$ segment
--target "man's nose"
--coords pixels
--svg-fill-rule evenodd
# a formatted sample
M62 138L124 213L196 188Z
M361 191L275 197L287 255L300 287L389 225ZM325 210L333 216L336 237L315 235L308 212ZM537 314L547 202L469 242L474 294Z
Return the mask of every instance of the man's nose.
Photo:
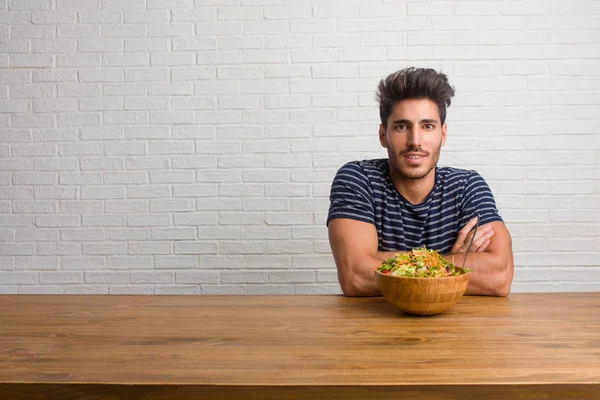
M417 127L410 129L407 139L408 141L408 145L418 147L422 145L422 139L423 137L421 129Z

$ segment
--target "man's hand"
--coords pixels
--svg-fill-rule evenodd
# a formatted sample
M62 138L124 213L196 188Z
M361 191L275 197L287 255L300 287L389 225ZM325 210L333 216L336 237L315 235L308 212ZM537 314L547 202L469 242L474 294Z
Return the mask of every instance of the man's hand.
M475 227L477 221L476 217L470 220L459 232L457 239L451 250L451 254L465 253L473 237L473 232L470 231ZM469 251L472 252L482 252L490 245L490 239L494 234L492 224L488 224L479 227L476 232L476 235Z

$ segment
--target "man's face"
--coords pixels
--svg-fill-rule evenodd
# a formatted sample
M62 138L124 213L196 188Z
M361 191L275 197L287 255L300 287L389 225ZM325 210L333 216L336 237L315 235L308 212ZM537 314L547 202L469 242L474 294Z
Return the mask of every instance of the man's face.
M411 180L416 180L424 178L430 174L439 160L440 150L446 139L447 125L441 124L438 105L429 99L408 99L397 103L393 107L387 122L387 128L380 124L379 136L381 145L387 149L391 167L403 178Z

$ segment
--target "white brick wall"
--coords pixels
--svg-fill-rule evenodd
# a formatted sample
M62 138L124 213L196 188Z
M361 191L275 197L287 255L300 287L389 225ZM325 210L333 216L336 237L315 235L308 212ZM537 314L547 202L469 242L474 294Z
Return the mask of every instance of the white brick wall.
M600 9L598 1L462 1L220 0L0 0L0 293L243 293L339 293L334 263L329 252L325 222L331 179L338 168L347 160L384 156L377 139L378 113L373 94L380 77L411 64L445 70L458 93L448 113L449 139L443 151L442 164L479 170L489 182L514 239L516 267L514 291L569 291L600 290L600 64Z

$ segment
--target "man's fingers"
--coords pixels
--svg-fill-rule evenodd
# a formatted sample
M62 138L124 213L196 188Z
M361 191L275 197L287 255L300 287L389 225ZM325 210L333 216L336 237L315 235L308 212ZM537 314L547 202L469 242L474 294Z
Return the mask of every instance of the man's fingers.
M474 242L484 237L489 237L489 233L494 231L491 225L486 225L477 230ZM472 236L472 234L471 233L467 239L466 244L467 246L470 241Z
M490 239L486 239L483 243L476 251L479 252L483 252L488 247L490 243Z
M476 225L477 220L476 218L472 218L459 232L457 239L455 243L458 247L463 247L471 229Z
M491 238L494 234L494 230L490 230L486 232L482 235L482 236L475 240L474 240L472 245L470 251L478 251L480 252L485 250L489 244Z
M489 237L489 233L493 230L491 225L487 225L482 227L475 232L475 236L473 239L473 232L470 232L465 239L464 243L462 245L462 251L466 251L470 243L472 243L471 250L475 249L479 245L481 244L482 238Z

